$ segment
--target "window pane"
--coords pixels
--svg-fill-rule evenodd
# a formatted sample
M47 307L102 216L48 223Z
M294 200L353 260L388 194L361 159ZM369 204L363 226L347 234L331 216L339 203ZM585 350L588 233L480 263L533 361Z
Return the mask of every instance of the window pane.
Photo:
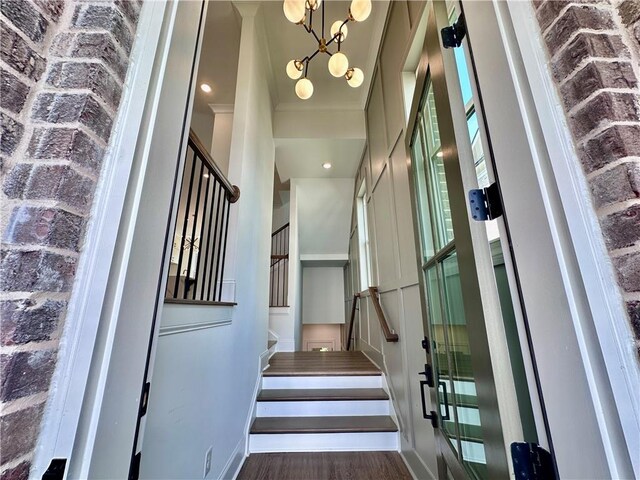
M448 338L449 356L451 367L449 389L449 402L456 405L457 420L461 444L463 464L469 472L473 478L487 478L485 452L476 392L476 385L472 365L467 326L467 319L464 311L461 285L457 258L457 254L453 252L441 263L441 272L443 280L443 293L447 323L446 334ZM452 418L444 424L453 423L454 419Z
M412 157L414 177L414 188L415 188L421 237L423 261L433 256L434 250L432 230L429 213L429 206L427 186L426 181L427 177L425 161L424 155L425 147L423 132L422 128L417 128L416 137L412 146Z

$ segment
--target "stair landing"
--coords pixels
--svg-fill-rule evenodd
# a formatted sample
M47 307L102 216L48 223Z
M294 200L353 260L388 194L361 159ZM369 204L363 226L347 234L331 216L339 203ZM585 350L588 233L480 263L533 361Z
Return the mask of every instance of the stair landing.
M370 376L381 375L380 370L361 352L357 351L341 352L278 352L269 360L270 366L263 373L264 377L275 376Z

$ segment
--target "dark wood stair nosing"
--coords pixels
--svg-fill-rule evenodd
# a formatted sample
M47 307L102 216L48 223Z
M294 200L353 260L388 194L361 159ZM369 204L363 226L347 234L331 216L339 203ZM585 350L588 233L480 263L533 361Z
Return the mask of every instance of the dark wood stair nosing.
M381 388L367 388L363 389L353 388L348 388L344 389L265 389L260 391L257 397L257 402L273 402L340 401L385 401L389 400L388 394Z
M398 432L398 427L390 416L383 415L381 416L365 416L301 417L256 417L250 429L250 434L268 434L305 434L346 433L391 433Z

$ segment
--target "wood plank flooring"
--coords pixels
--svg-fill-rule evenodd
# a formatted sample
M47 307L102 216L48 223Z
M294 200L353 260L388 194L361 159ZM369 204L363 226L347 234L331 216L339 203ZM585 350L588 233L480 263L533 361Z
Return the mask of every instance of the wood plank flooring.
M323 416L321 417L256 417L250 429L250 434L276 434L299 433L334 433L357 432L398 432L398 427L389 416Z
M361 352L357 351L341 352L278 352L269 360L270 366L263 372L263 376L320 376L381 375L380 370Z
M287 401L334 401L367 400L389 400L388 394L382 388L345 388L343 389L275 389L261 390L257 397L257 401L262 402Z
M286 453L252 454L246 460L237 478L239 480L386 480L411 480L412 478L401 456L396 452L320 452L318 453Z

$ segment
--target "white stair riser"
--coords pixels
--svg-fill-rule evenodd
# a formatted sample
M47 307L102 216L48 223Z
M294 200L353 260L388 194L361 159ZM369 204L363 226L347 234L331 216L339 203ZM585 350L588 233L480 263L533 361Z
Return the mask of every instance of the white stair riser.
M329 433L307 434L251 434L249 440L249 453L296 452L345 451L399 451L399 434L395 432L362 432L360 433Z
M317 376L303 377L289 376L275 377L265 376L262 380L262 389L329 389L352 388L382 388L382 376Z
M343 416L390 415L389 400L378 400L374 401L365 400L361 401L295 401L257 402L257 417L294 417Z

